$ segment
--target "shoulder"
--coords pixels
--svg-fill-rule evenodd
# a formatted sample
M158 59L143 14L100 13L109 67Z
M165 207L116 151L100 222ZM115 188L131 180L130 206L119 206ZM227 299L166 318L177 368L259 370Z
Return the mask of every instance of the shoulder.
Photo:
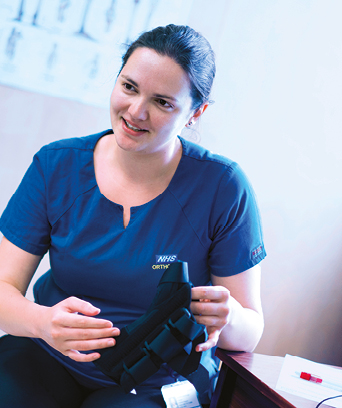
M44 146L35 154L33 162L40 167L47 178L48 177L57 172L62 172L70 171L70 168L75 167L81 167L87 163L91 164L93 157L93 152L96 144L99 139L110 132L107 130L102 132L84 137L77 137L55 141Z
M94 150L96 144L101 137L111 132L111 130L107 130L102 132L94 134L88 136L63 139L56 141L50 143L42 147L41 151L46 152L52 152L73 150L73 149L82 151L83 150L89 151L90 150Z
M237 205L245 197L249 196L253 197L253 191L250 183L247 177L239 165L230 159L222 155L216 154L206 149L191 142L181 139L183 150L183 155L174 177L171 182L168 189L173 195L179 204L191 219L197 216L203 219L203 214L209 218L218 218L222 212L226 212ZM211 224L215 224L214 220Z
M182 143L184 163L188 172L194 177L202 180L202 181L206 180L217 185L228 183L249 184L248 180L244 172L238 163L225 156L213 152L201 146L189 141L180 138Z
M59 218L60 214L66 211L79 196L91 190L96 186L96 180L94 170L93 153L97 141L110 131L105 131L100 133L84 137L65 139L54 142L44 146L34 157L33 165L37 170L41 175L41 180L36 182L44 192L49 218L52 225Z
M229 168L235 164L232 160L222 155L217 154L201 146L187 140L180 138L182 144L183 150L183 155L189 158L210 166L210 164L216 165L223 168Z
M220 214L229 212L233 209L241 208L241 205L250 205L255 206L256 202L255 194L252 186L247 176L238 163L222 155L214 153L206 149L191 142L181 139L183 147L183 156L174 181L171 185L172 192L182 206L192 201L196 207L200 203L201 211L210 214L210 217L218 218Z

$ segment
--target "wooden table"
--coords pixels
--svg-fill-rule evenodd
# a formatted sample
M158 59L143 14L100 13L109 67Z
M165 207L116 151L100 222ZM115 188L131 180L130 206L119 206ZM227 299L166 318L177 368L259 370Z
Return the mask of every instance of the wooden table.
M249 353L227 352L217 348L216 355L222 360L222 365L217 385L209 408L274 408L278 407L283 408L314 408L319 403L281 391L275 389L284 358L275 356L270 356L253 353ZM332 407L329 405L323 404L319 407Z

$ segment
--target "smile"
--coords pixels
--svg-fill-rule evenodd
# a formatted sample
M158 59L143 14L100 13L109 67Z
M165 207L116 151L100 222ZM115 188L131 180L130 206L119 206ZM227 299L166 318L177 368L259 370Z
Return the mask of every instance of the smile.
M128 129L132 130L136 132L147 131L146 129L137 128L128 123L124 118L122 118L124 122Z

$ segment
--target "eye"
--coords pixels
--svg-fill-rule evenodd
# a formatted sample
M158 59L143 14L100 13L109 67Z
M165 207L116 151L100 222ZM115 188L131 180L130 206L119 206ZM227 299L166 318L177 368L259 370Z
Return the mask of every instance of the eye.
M135 90L134 86L129 83L123 83L123 86L126 90L131 91L135 91Z
M157 99L157 101L162 107L169 108L173 108L173 106L168 103L168 102L163 99Z

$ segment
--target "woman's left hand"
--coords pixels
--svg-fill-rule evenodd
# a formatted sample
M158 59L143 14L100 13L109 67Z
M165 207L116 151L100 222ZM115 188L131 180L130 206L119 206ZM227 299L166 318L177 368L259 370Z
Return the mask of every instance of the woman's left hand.
M220 334L229 321L230 307L230 293L228 289L222 286L206 286L202 287L196 287L192 288L192 295L191 310L197 322L197 323L205 325L208 333L208 338L206 342L198 345L195 351L205 351L215 346L219 339Z

